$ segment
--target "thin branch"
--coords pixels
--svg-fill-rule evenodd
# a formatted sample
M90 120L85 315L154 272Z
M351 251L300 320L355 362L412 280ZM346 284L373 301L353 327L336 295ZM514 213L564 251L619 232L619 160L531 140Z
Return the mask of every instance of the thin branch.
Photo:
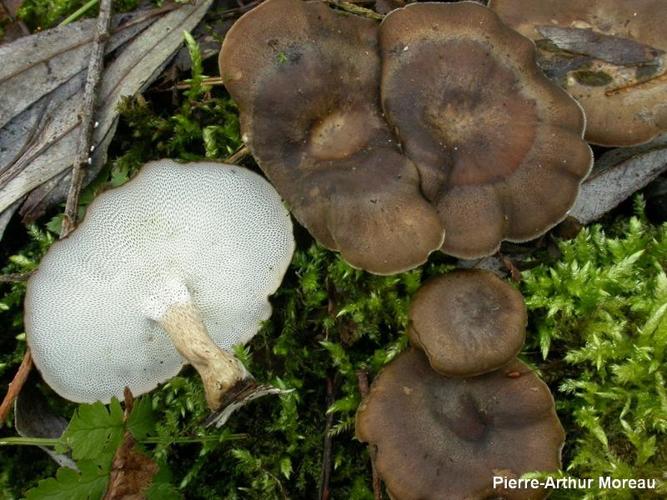
M226 10L221 15L222 19L227 19L235 17L244 13L252 9L260 4L264 0L256 0L244 5L239 5L239 7L234 8Z
M332 437L330 432L333 425L334 414L331 412L327 412L324 434L323 456L318 498L321 500L329 500L331 497L330 484L332 461ZM334 385L331 377L327 377L326 382L326 401L325 408L328 409L335 402L334 393Z
M5 421L12 407L14 401L20 392L28 377L33 364L31 358L29 349L26 349L26 352L20 365L11 383L9 384L7 392L0 406L0 425Z
M33 273L32 270L31 272L19 273L12 273L4 274L0 275L0 284L13 283L18 283L27 281Z
M230 164L237 164L245 158L250 155L250 151L248 147L244 145L239 148L231 155L224 160L225 163Z
M652 77L648 79L636 82L626 85L607 90L605 93L606 96L611 96L623 92L628 92L638 88L642 88L645 84L654 83L657 81L662 81L667 80L667 71Z
M381 480L377 471L375 462L377 450L374 446L369 444L368 449L370 458L372 473L372 482L374 497L375 500L383 500ZM364 370L358 370L356 374L357 376L358 388L363 399L369 394L369 386L368 373Z
M79 196L82 186L86 167L89 163L93 148L92 141L93 137L95 108L97 97L97 91L101 78L106 43L110 36L109 34L112 8L112 0L101 0L95 38L91 48L91 53L86 80L83 102L80 114L81 118L78 145L71 176L71 181L66 204L61 233L61 238L65 237L75 228L78 209Z
M374 20L381 21L384 17L384 15L378 13L373 10L365 8L350 2L337 0L326 0L328 4L329 4L345 12Z

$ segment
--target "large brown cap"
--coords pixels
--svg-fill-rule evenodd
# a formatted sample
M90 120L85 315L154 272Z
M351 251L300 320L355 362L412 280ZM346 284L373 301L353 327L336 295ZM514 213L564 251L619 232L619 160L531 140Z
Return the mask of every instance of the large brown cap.
M380 41L383 55L382 102L388 120L395 127L407 155L418 167L422 181L422 191L437 207L447 232L442 251L463 258L473 258L488 255L498 250L501 240L525 241L538 236L564 218L576 198L580 182L588 174L592 161L592 153L582 138L585 122L583 114L576 102L543 75L535 63L534 44L502 23L492 11L472 1L452 4L419 3L391 12L380 25Z
M421 194L418 171L412 162L405 158L380 112L378 87L380 66L377 43L377 24L370 20L337 14L322 3L305 3L299 0L268 0L242 17L227 34L220 57L221 76L240 109L243 137L262 169L288 204L296 217L318 241L329 248L340 250L344 258L353 265L378 274L390 274L414 267L424 262L430 252L439 248L443 241L444 229L436 211Z
M577 0L491 0L490 7L498 13L502 20L526 36L537 41L550 73L584 108L587 118L586 139L594 143L609 146L626 146L646 142L667 129L667 42L667 6L664 0L598 0L589 2Z
M524 301L520 292L491 272L480 270L458 270L429 280L418 291L412 301L409 313L410 323L408 333L411 343L425 352L433 369L447 376L467 377L482 374L502 367L514 358L520 351L524 343L527 314Z
M507 500L544 498L543 490L499 490L493 488L492 476L518 477L530 471L556 471L560 466L560 453L564 440L564 432L555 411L553 399L547 386L525 365L516 359L507 368L477 377L465 379L444 377L431 369L423 352L413 349L401 354L385 368L374 382L369 395L362 403L356 416L356 434L359 439L377 447L376 466L393 498L399 500L447 500L503 498Z

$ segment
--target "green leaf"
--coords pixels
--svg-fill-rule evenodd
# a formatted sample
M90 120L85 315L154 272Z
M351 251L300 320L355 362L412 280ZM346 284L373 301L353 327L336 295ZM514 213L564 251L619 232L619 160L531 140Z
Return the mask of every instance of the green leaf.
M26 499L31 500L96 500L102 497L107 485L110 463L107 467L101 466L91 461L80 461L78 465L80 472L64 467L57 470L56 478L51 478L40 481L37 486L27 492Z
M111 457L121 441L124 430L123 413L119 401L114 398L108 408L100 402L80 405L69 424L62 437L63 441L72 451L72 455L75 461L90 459L97 459L110 453Z
M138 442L149 435L153 434L155 430L156 420L152 405L151 399L145 396L135 400L133 409L128 418L127 423L127 428Z

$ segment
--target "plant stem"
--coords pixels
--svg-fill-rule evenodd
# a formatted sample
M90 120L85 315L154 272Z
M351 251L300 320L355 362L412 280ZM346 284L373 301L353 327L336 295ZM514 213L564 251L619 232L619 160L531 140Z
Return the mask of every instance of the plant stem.
M148 438L138 441L142 444L201 444L209 442L219 442L234 441L246 439L249 435L242 433L221 437L217 436L208 436L197 438L175 438L167 440L156 438ZM11 437L0 438L0 446L33 446L54 447L62 443L60 439L56 438Z
M22 437L7 437L5 438L0 438L0 446L34 446L55 447L62 442L57 438L44 438Z
M71 14L58 25L60 26L64 26L73 22L77 20L81 17L93 7L97 4L99 0L89 0L88 2Z

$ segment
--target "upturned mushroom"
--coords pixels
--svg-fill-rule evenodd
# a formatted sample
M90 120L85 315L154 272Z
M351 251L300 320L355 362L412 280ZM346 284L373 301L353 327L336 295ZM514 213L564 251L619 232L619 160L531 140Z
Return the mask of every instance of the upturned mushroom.
M76 402L107 402L113 397L121 398L126 385L136 395L145 393L177 374L183 365L190 362L202 377L208 406L215 411L238 398L252 398L256 385L252 376L228 350L251 339L271 313L268 297L279 287L294 250L291 220L276 191L260 176L241 167L211 163L178 164L170 160L162 160L145 165L137 176L124 186L103 193L91 204L81 225L65 239L55 243L41 261L38 271L29 280L25 304L25 327L33 359L43 378L59 395Z
M377 24L368 19L336 13L323 3L294 0L267 0L238 20L226 35L220 55L220 71L226 87L239 106L243 138L260 166L286 201L296 217L322 245L340 252L351 265L379 274L390 274L406 270L423 263L443 243L444 229L436 211L421 194L419 173L412 162L401 154L400 146L383 118L379 105L380 61L377 42Z
M574 0L490 0L490 6L507 24L538 43L545 71L579 101L587 115L586 138L593 143L608 146L627 146L646 142L667 129L667 11L664 0L597 0L593 3Z
M533 471L557 471L561 465L560 456L565 434L556 414L553 399L548 388L526 365L516 360L503 369L473 378L447 378L432 370L424 354L414 348L403 353L386 366L373 383L370 392L359 408L356 419L356 436L377 448L376 467L394 500L485 500L491 498L518 500L543 498L546 494L542 489L503 489L494 485L493 476L518 479L522 474Z
M481 270L458 270L428 280L415 295L410 306L408 333L411 343L425 352L433 369L446 376L470 377L498 369L512 360L520 351L524 343L527 320L527 313L523 298L520 292L490 272Z
M383 61L381 91L386 118L395 130L407 156L416 164L420 174L422 191L438 210L446 230L443 252L462 258L474 258L493 254L502 240L523 241L535 238L563 219L575 201L580 184L592 166L592 152L582 138L585 126L584 114L574 100L544 76L536 65L534 44L501 22L496 14L477 3L465 1L451 4L417 3L393 11L384 18L380 27L380 43Z

